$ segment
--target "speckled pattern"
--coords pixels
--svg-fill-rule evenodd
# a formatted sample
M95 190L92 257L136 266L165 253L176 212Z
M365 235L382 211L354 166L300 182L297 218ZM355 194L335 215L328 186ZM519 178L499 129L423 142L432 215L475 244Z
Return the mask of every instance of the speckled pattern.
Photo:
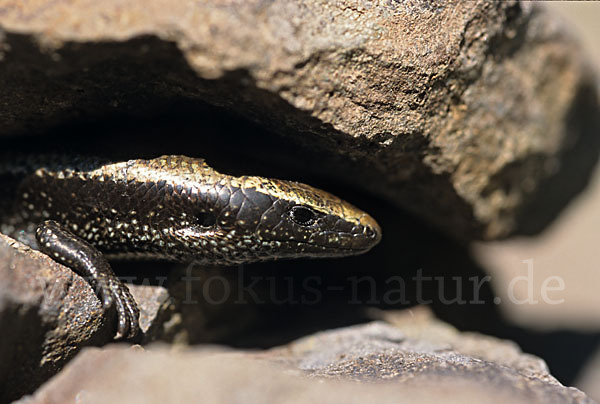
M113 283L114 276L105 258L153 258L184 262L196 261L204 264L232 265L283 258L347 256L366 252L381 240L381 230L373 218L346 202L330 194L301 183L250 176L235 177L219 173L208 166L203 160L181 156L164 156L149 160L116 161L60 157L29 157L0 163L0 180L6 192L0 200L0 231L42 251L81 274L90 277L104 303L116 302L120 321L129 315L130 327L136 327L137 317L130 296L124 296L126 287ZM108 273L108 281L101 280Z

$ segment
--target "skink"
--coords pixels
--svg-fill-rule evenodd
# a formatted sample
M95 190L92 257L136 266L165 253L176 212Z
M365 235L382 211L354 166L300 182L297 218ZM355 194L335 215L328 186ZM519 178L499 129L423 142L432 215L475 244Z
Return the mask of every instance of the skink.
M121 283L112 270L107 259L163 259L180 262L196 262L228 266L266 260L308 257L338 257L364 253L378 243L381 237L380 227L372 217L346 202L324 191L296 182L251 176L237 177L219 173L207 165L204 160L182 156L164 156L148 160L141 159L117 162L99 159L59 156L6 158L0 163L0 184L5 189L0 199L0 231L43 252L86 278L102 301L105 310L115 305L118 316L117 338L134 338L139 332L139 310L127 287Z

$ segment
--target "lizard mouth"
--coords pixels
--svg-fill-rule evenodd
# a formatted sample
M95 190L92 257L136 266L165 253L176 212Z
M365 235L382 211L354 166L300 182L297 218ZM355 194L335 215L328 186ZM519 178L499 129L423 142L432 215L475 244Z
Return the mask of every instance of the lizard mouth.
M282 243L291 244L309 247L318 251L324 251L322 250L333 252L340 251L340 255L348 255L352 253L358 254L367 252L372 248L379 242L379 238L374 238L367 243L363 246L358 247L344 246L343 245L337 246L332 246L295 240L274 240Z

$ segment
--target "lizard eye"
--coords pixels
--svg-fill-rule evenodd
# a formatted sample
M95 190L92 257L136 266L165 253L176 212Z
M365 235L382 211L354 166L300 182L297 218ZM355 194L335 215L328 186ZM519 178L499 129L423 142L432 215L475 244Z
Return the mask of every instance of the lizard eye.
M302 206L295 206L290 209L289 214L290 218L296 223L304 226L308 226L314 223L316 219L316 213L312 209Z
M197 214L197 224L202 227L211 227L215 225L216 223L216 216L213 214L209 212L201 212Z

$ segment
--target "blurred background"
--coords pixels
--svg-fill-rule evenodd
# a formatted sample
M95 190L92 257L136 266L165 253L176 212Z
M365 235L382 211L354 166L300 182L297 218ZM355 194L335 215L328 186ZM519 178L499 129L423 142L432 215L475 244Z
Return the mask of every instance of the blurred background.
M540 355L547 360L553 374L567 384L572 383L596 400L600 400L600 352L598 344L600 333L600 167L598 167L587 189L570 203L548 229L533 237L516 237L502 242L476 243L472 246L472 251L478 262L492 277L493 290L502 301L499 307L508 321L527 328L540 331L540 347L554 341ZM564 20L566 24L579 39L596 71L600 71L600 2L559 2L544 3L551 11ZM543 282L556 275L564 280L564 290L559 297L565 300L559 304L546 304L540 295ZM528 265L533 267L532 282L521 281L514 283L514 295L523 300L530 294L538 304L514 304L507 296L510 283L515 277L527 275ZM528 345L524 338L519 342L527 351Z

